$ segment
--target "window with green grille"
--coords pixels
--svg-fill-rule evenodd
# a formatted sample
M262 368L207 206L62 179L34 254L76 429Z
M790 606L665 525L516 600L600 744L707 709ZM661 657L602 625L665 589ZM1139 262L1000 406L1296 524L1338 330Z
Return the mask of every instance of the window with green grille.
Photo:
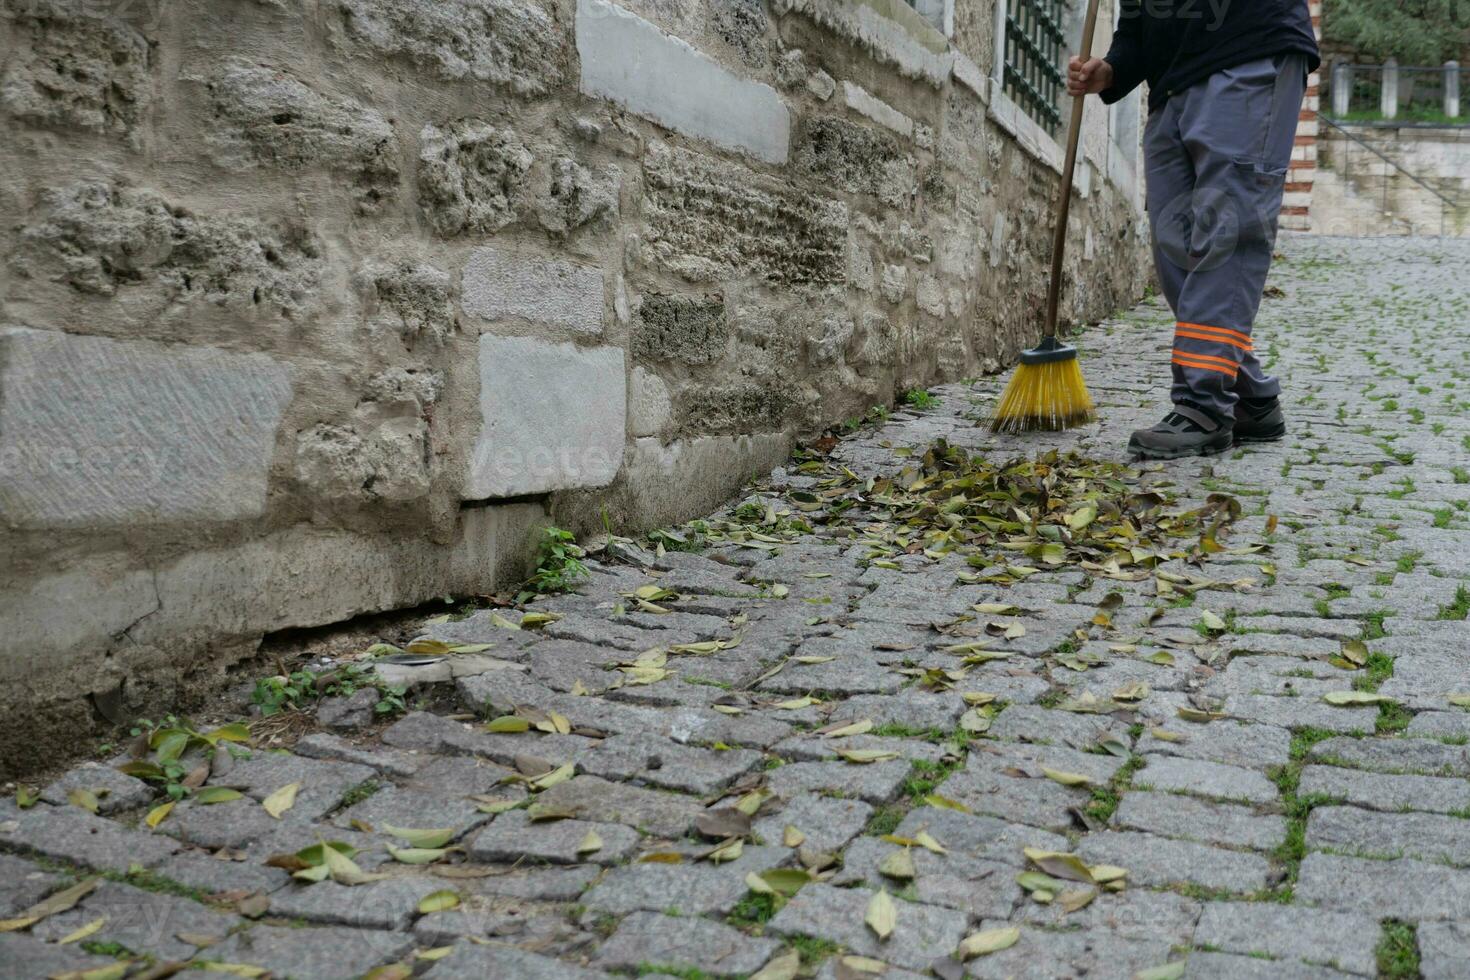
M1066 6L1062 0L996 0L1006 4L1003 79L1003 92L1049 133L1055 136L1061 125L1060 103L1065 92L1064 64L1066 49L1064 26Z

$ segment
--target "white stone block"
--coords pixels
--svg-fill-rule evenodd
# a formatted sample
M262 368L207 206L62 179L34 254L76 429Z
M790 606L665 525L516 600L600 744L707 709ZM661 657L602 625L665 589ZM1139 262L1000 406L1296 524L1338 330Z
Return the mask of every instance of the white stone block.
M671 398L668 387L659 376L640 367L635 367L629 382L629 427L632 436L641 437L658 435L668 423L672 412Z
M790 116L775 88L737 76L684 41L669 35L648 21L606 0L578 0L575 34L581 65L581 90L589 95L609 99L662 125L728 149L744 151L769 163L784 163L788 157Z
M990 80L979 66L966 56L957 53L954 58L953 69L953 77L986 104L989 100L989 88Z
M858 113L906 137L912 137L914 130L914 123L910 118L874 96L863 88L845 80L842 85L845 104Z
M77 335L16 327L0 330L0 520L17 527L71 527L104 524L142 525L172 521L225 521L255 517L264 511L277 428L291 397L290 369L265 355Z
M462 306L467 314L492 321L516 318L563 327L583 334L598 335L603 329L604 293L603 273L600 269L560 260L521 255L493 247L480 247L472 252L464 270L462 286Z
M486 334L479 339L480 398L482 429L472 455L464 498L481 499L608 485L616 476L622 464L626 429L626 377L622 347L585 348L528 337L503 337Z

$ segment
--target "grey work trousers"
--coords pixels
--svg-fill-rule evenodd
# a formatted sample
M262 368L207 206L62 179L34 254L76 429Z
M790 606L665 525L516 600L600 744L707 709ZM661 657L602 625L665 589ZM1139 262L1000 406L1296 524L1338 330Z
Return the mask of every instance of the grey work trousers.
M1280 383L1267 374L1253 351L1251 336L1272 259L1278 221L1306 80L1306 58L1299 54L1279 54L1223 70L1175 94L1149 118L1144 137L1147 193L1155 262L1163 292L1177 319L1172 359L1172 401L1192 403L1228 420L1234 416L1237 399L1277 397Z

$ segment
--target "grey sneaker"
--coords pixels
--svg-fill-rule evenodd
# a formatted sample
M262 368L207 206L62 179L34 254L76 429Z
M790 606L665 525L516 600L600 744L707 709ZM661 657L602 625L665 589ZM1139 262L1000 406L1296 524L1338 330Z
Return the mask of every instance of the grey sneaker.
M1266 403L1251 404L1244 400L1237 403L1233 434L1235 443L1261 443L1278 441L1286 435L1286 421L1278 399L1273 398Z
M1161 422L1149 429L1135 430L1128 444L1128 450L1132 455L1146 459L1166 460L1187 457L1212 455L1226 451L1233 445L1233 430L1231 425L1220 421L1207 413L1188 405L1176 404L1173 409Z

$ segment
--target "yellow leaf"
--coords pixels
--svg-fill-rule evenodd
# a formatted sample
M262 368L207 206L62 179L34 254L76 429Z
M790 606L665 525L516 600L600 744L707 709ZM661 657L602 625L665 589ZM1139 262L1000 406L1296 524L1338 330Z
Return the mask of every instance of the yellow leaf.
M382 832L405 841L417 848L441 848L454 837L456 831L452 828L436 829L413 829L384 824L380 826Z
M567 763L542 776L530 781L528 785L535 790L544 790L571 779L575 772L575 763Z
M868 974L876 977L888 972L888 963L873 958L854 955L846 955L839 958L839 964L851 971L862 974Z
M749 890L757 894L768 895L776 895L775 889L770 886L766 881L754 872L748 872L744 880Z
M490 619L491 625L496 627L519 631L521 627L519 623L510 620L498 613L492 613Z
M345 885L359 885L382 879L385 875L365 873L355 862L332 846L323 846L321 850L327 872L333 881Z
M442 848L412 848L400 849L388 844L386 850L397 862L414 865L430 864L442 859L452 849Z
M763 788L750 791L742 796L735 804L735 808L752 817L757 813L761 806L772 794L769 790Z
M150 828L156 829L168 816L176 805L176 801L169 800L151 809L145 817L145 824Z
M93 920L80 927L57 941L59 945L64 945L79 941L88 937L99 931L108 919L104 916Z
M790 658L794 662L807 665L815 665L827 663L835 661L838 658L829 656L798 656Z
M915 844L924 848L932 853L939 854L946 854L947 850L934 838L926 831L920 831L915 835L914 840Z
M1211 632L1222 632L1226 630L1227 626L1223 619L1209 610L1202 610L1201 615L1201 622L1205 629Z
M916 877L916 871L909 848L902 848L892 852L880 864L878 869L880 874L899 881L910 881Z
M70 910L83 898L96 888L100 879L90 878L53 895L42 901L31 906L20 913L19 917L7 920L0 920L0 933L24 929L52 915Z
M656 852L641 856L636 863L664 864L681 864L684 860L684 855L678 852Z
M1073 853L1051 852L1033 848L1023 848L1023 854L1043 871L1058 878L1090 884L1095 883L1095 879L1086 865Z
M1448 703L1452 706L1466 708L1470 708L1470 694L1452 694L1447 697Z
M418 904L418 912L425 914L450 910L458 907L461 903L459 895L453 891L445 889L433 892L422 898Z
M1323 701L1333 706L1352 706L1394 703L1394 698L1372 692L1362 691L1333 691L1323 695Z
M1151 728L1149 731L1154 738L1171 743L1187 742L1186 736L1159 728Z
M938 794L931 794L923 797L923 802L927 805L939 808L952 810L965 813L972 813L971 809L963 804L951 799Z
M966 961L1006 949L1016 944L1020 938L1020 930L1014 926L983 931L969 936L960 943L956 954L959 959Z
M802 846L806 839L806 835L793 825L787 825L784 830L783 835L783 846L790 848L796 848Z
M801 966L801 958L799 952L793 949L773 958L760 970L750 976L749 980L794 980Z
M100 802L96 794L89 790L77 787L69 792L67 798L69 802L94 814L98 812Z
M1097 889L1080 889L1061 892L1058 898L1059 903L1063 909L1064 913L1069 914L1080 910L1091 904L1098 894Z
M455 950L455 946L442 946L418 951L416 954L416 959L433 962L440 960L451 954Z
M1089 785L1094 781L1086 775L1042 767L1042 772L1046 777L1064 786L1072 787Z
M603 841L595 830L589 830L577 848L577 855L580 856L591 854L601 850L604 845Z
M799 710L821 703L817 700L809 696L777 703L773 707L782 710Z
M1090 867L1089 872L1096 883L1105 885L1124 879L1128 873L1126 869L1116 866L1103 864Z
M992 693L980 692L963 692L961 696L965 703L972 707L981 707L993 703L996 699L996 695Z
M242 964L204 961L199 963L200 968L212 972L218 972L245 978L257 978L265 976L269 971L265 968L247 964Z
M867 907L864 922L880 940L887 940L897 925L897 909L885 889L881 889L878 893L874 894Z
M897 759L900 755L895 751L871 749L844 749L836 751L838 756L849 762L857 764L866 764Z
M730 838L701 855L705 859L714 864L724 863L737 860L743 852L743 841L739 838Z
M825 732L823 737L831 738L849 737L864 734L872 730L875 724L869 719L863 719Z
M300 782L293 782L281 787L266 797L262 802L262 806L271 817L278 819L294 805L297 793L301 786Z
M491 733L518 733L527 732L531 724L525 719L510 715L505 715L492 720L483 727L485 731Z
M204 805L214 804L241 799L243 794L235 790L221 787L207 787L195 794L194 799L196 803Z

